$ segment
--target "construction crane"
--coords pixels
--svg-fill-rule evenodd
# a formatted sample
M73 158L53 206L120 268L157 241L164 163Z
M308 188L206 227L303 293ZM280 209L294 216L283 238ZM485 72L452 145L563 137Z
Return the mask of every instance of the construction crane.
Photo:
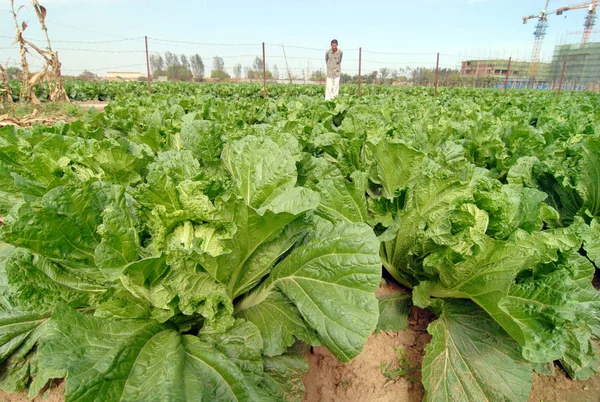
M582 42L584 44L588 43L596 21L596 12L598 4L598 0L562 7L552 11L548 11L549 0L547 0L545 8L537 15L523 17L523 23L527 24L528 20L537 18L538 20L534 34L535 39L529 74L530 79L535 79L540 62L540 58L543 41L546 35L548 26L548 16L555 14L559 16L568 11L583 9L589 10L584 24L584 30Z
M582 42L584 44L588 43L595 25L596 19L596 12L598 1L596 0L591 2L588 7L588 13L585 21L584 28L585 28L583 37Z
M523 23L527 24L528 20L538 18L538 22L535 29L534 34L535 39L534 44L529 72L529 76L533 83L535 79L540 61L541 51L544 39L546 35L548 27L548 22L547 18L548 14L548 8L550 0L547 0L545 7L538 15L534 15L523 17Z

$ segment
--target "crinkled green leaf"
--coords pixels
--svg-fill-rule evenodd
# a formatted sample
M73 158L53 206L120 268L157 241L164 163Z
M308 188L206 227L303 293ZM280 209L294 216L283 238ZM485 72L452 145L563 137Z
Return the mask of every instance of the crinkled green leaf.
M153 321L135 320L118 320L102 319L86 316L64 307L59 307L55 312L40 347L40 365L47 368L66 369L68 373L65 395L67 400L82 401L101 399L108 402L113 401L215 400L240 401L258 400L257 387L231 357L213 346L194 336L180 334ZM231 351L224 343L221 348ZM253 357L260 354L260 348Z
M319 340L339 359L347 361L356 356L362 349L368 336L376 328L378 315L378 304L373 292L380 283L381 267L378 255L379 243L370 228L363 224L341 224L333 225L327 222L320 221L311 239L294 250L272 270L267 282L239 305L238 311L260 305L276 289L282 292L297 309L309 328L317 333Z
M236 320L233 326L225 332L208 333L204 331L199 335L200 340L212 346L221 353L230 358L232 362L248 376L260 380L263 374L263 364L262 357L263 343L260 331L253 323L242 320Z
M95 307L94 316L104 318L127 319L147 319L151 317L151 306L149 302L143 299L137 298L128 291L122 288L118 288L111 291L110 298L101 302Z
M90 171L86 174L92 175L100 180L122 185L126 187L139 182L142 180L142 174L149 161L148 151L139 146L135 146L128 141L121 139L120 141L110 140L105 140L101 141L91 140L78 141L73 143L66 154L73 162L83 166Z
M186 315L201 314L211 326L223 331L232 325L234 321L232 317L233 311L232 301L229 297L225 286L217 282L209 275L205 273L190 273L173 271L162 280L162 284L168 292L170 300L176 299L177 304L182 313Z
M13 310L9 312L0 312L0 388L7 392L22 392L28 387L32 376L37 367L37 357L35 346L46 327L51 314L41 314Z
M21 207L15 218L1 229L0 234L4 241L15 246L27 248L33 252L45 257L68 268L80 271L93 280L103 280L103 276L95 264L94 259L95 249L102 240L101 236L97 231L102 222L102 213L108 205L122 194L122 188L105 183L95 182L88 182L79 187L57 187L46 194L43 198L41 204Z
M305 390L303 380L309 369L308 362L305 356L298 351L294 350L283 355L264 358L264 377L261 386L271 395L277 400L284 400L290 402L301 402Z
M428 331L432 336L431 343L427 346L423 364L423 384L426 389L426 401L527 401L531 390L533 377L531 364L522 358L519 345L485 312L469 301L444 301L441 305L441 313L436 321L430 324Z
M509 294L500 301L498 306L518 324L525 338L523 353L528 360L539 363L543 363L563 358L570 374L573 375L588 368L598 372L597 350L590 339L600 333L600 294L591 284L595 269L582 257L574 253L567 258L563 257L562 261L534 270L529 277L523 277L521 281L511 287Z
M430 177L423 175L418 180L414 187L408 191L405 208L397 214L394 224L383 233L380 238L384 241L382 251L382 260L385 268L397 280L403 284L411 287L417 284L420 273L419 261L426 257L432 251L439 250L440 246L435 246L436 240L428 236L434 235L439 239L441 232L445 232L446 237L463 236L470 236L469 226L463 224L464 218L455 220L456 213L463 214L462 205L472 200L473 189L468 183L464 183L457 179L451 179L443 177ZM478 226L477 218L481 215L475 209L467 214L473 215L473 219L468 219L473 226ZM438 224L438 229L426 233L424 228ZM460 238L456 238L456 243L460 244ZM467 243L474 243L467 238ZM488 221L484 219L484 226Z
M247 320L255 324L259 329L263 338L265 355L271 357L280 355L286 351L288 347L292 346L297 338L311 345L318 345L320 342L314 330L310 328L293 303L280 292L274 291L262 302L254 306L239 312L238 316Z
M385 191L386 198L392 198L396 196L398 191L411 186L414 180L418 178L421 173L420 167L426 156L422 153L401 142L385 140L381 140L376 143L372 142L367 142L366 147L369 157L373 159L376 164L376 176L371 177L371 180L382 185Z
M195 159L190 151L168 151L162 153L157 156L153 163L148 166L149 171L146 177L146 183L137 188L136 200L145 207L152 209L159 205L164 207L166 213L170 214L182 209L178 194L177 185L187 180L192 180L200 174L200 167L199 162Z
M9 169L5 167L0 163L0 214L5 215L10 211L10 209L17 205L23 201L22 195L14 183L14 180Z
M586 145L580 149L582 156L578 168L578 172L577 189L583 200L582 212L586 214L590 217L596 217L600 216L600 141L597 139L591 139Z
M107 280L112 281L118 279L127 265L139 259L139 248L140 242L136 225L137 218L134 213L132 207L128 204L126 196L122 194L117 196L114 202L106 206L102 214L102 224L98 226L97 230L102 239L95 249L94 260L96 264L105 276Z
M249 136L235 142L224 151L223 162L231 174L237 190L237 194L245 201L247 205L258 210L265 210L285 193L293 189L297 180L296 162L301 158L295 149L283 148L273 141L267 138L260 138Z
M272 267L275 261L292 246L303 235L301 224L291 224L305 213L316 208L318 204L318 194L305 188L295 187L297 178L296 159L292 151L281 147L270 139L260 139L249 136L232 144L224 153L224 161L232 176L236 187L236 198L221 199L216 203L221 215L229 217L235 226L235 235L222 241L223 246L230 253L216 256L202 254L197 259L205 270L221 283L227 284L230 296L234 298L256 286Z
M554 362L550 362L548 363L532 363L533 370L538 374L548 376L553 376L555 375L555 371Z
M17 305L21 308L33 311L44 312L51 311L59 301L67 303L73 307L87 307L97 295L104 293L107 289L99 284L77 274L77 271L67 269L43 257L35 255L23 249L17 249L8 259L6 263L6 269L9 285L11 303Z
M205 164L211 164L218 163L223 149L222 130L218 124L213 121L203 120L193 120L189 121L185 121L182 127L180 134L183 148L192 152L196 158L200 160Z
M377 331L399 332L408 328L408 316L412 302L409 294L399 292L397 293L378 297L379 305L379 321L377 327Z
M317 212L320 216L333 222L341 221L356 222L368 222L367 204L364 189L362 189L354 183L343 179L336 179L334 180L325 180L321 182L316 186L321 196L321 200L318 207Z
M590 230L584 233L584 248L587 254L588 258L595 263L596 267L600 267L600 223L597 218L592 220L590 226Z
M520 228L530 232L541 230L543 224L541 217L541 204L547 197L547 195L535 189L527 188L517 188L509 186L499 186L499 182L495 181L487 180L479 182L478 189L475 193L475 200L478 207L488 212L490 219L488 234L497 239L506 239L516 230Z
M8 278L6 270L6 263L7 261L15 251L15 248L7 244L0 242L0 311L10 310L13 306L12 302L9 299L9 293Z

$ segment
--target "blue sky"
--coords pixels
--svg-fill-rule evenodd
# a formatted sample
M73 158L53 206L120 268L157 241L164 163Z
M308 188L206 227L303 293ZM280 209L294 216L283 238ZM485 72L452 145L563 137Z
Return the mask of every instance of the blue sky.
M345 52L344 71L356 74L358 47L363 46L363 71L370 71L383 67L398 68L406 66L435 65L435 52L442 52L441 65L448 67L457 66L463 58L512 57L525 60L530 58L535 20L523 26L521 16L537 13L544 7L544 0L432 0L410 1L401 0L372 2L351 0L228 1L184 0L41 0L48 10L47 21L54 47L60 50L63 67L68 74L76 74L87 68L103 76L107 70L143 71L145 60L143 39L97 44L58 42L63 41L106 41L144 36L150 36L150 50L158 52L169 50L175 53L200 54L209 66L214 55L224 56L228 70L235 64L250 65L254 56L261 53L260 42L267 42L268 66L277 65L281 72L286 68L281 45L285 43L289 66L299 76L301 69L315 70L323 66L323 54L332 38L337 38ZM550 26L543 50L544 58L551 58L554 45L563 41L577 42L581 36L566 33L581 30L586 12L579 10L549 18ZM10 49L14 33L12 17L8 12L10 0L0 0L0 62L18 63L18 51ZM16 0L17 5L26 5L19 16L30 24L25 37L43 39L29 1ZM219 44L223 46L163 42L154 39ZM551 9L573 3L565 0L555 0L549 5ZM30 61L34 66L42 63L34 58Z

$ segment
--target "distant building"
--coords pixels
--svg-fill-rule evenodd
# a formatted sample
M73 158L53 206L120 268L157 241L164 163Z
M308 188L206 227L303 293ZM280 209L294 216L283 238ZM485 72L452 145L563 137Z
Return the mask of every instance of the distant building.
M136 72L108 72L105 78L109 81L138 81L139 78L143 78L146 76L142 73Z
M564 63L566 60L564 82L576 85L595 85L600 83L600 41L595 43L579 44L569 44L556 46L553 57L551 72L552 79L559 80L561 76Z
M462 62L461 75L468 76L505 78L508 71L508 59L483 59L479 60L467 60ZM525 62L513 61L511 64L511 70L509 80L513 81L529 79L530 62ZM538 67L536 81L545 81L550 79L551 63L540 63Z
M164 75L162 76L158 76L158 81L161 82L166 82L168 81L168 77Z

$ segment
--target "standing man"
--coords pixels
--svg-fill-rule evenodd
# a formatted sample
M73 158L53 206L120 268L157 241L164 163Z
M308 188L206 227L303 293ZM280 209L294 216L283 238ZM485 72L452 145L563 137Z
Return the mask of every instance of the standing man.
M338 48L338 41L335 39L331 41L331 48L326 51L325 59L327 66L327 78L325 100L333 100L339 93L341 70L341 65L343 54L342 50Z

